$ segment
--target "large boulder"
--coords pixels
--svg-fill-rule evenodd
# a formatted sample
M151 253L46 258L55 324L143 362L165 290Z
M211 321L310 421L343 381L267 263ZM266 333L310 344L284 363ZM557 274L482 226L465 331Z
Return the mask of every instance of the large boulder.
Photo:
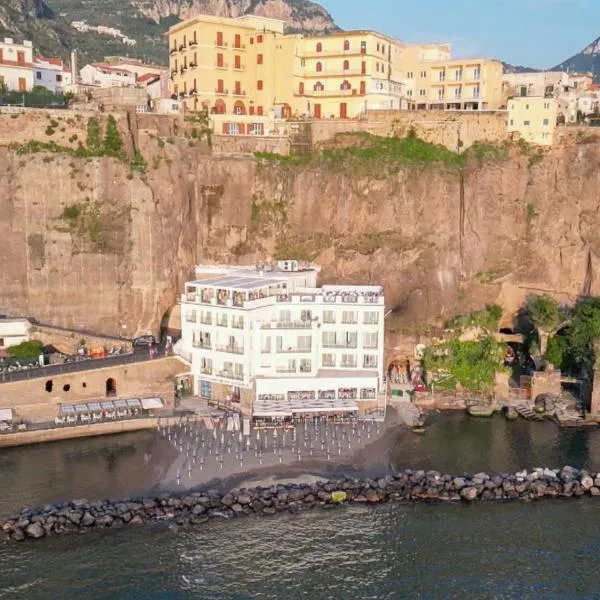
M26 527L25 532L28 537L35 539L41 538L45 536L45 531L42 525L36 522L37 523L33 523Z
M468 502L471 502L477 499L478 491L476 487L463 487L460 492L461 497Z

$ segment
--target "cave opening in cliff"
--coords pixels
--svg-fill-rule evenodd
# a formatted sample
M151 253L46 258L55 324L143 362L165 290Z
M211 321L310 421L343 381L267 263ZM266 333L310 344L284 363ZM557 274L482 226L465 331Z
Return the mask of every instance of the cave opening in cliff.
M113 378L108 378L106 381L106 394L104 394L108 397L112 396L116 396L117 392L116 380Z

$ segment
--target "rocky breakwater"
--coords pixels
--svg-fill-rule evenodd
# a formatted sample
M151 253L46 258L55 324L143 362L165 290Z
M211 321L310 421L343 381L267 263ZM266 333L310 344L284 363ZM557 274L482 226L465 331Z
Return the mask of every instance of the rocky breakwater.
M239 489L226 492L211 491L190 493L185 495L162 494L155 497L93 502L81 500L48 505L35 509L26 508L3 523L1 529L6 540L37 539L59 534L154 523L167 522L172 529L202 524L216 518L233 518L248 515L274 515L281 512L294 513L319 507L325 509L347 505L372 505L388 502L458 502L524 500L528 501L545 498L600 496L600 475L566 466L561 469L537 469L510 474L490 475L483 473L459 476L445 475L435 471L406 470L378 479L348 479L324 480L309 484L275 484L271 486Z

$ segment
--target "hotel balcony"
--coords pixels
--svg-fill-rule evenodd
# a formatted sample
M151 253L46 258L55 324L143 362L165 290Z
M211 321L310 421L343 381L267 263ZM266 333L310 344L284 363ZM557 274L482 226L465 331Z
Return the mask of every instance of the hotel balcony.
M370 75L360 69L349 69L345 70L341 69L335 70L318 71L314 70L305 70L303 74L304 77L316 77L314 78L333 76L339 77L348 76L356 76L369 77Z
M246 49L246 45L245 44L241 44L237 45L234 44L232 47L233 50L244 50Z
M338 97L359 96L363 96L366 94L359 93L356 89L352 89L344 90L338 89L336 90L305 90L302 94L298 91L294 92L294 96L307 97Z
M352 342L333 342L323 343L322 346L323 348L332 349L357 349L357 341Z
M358 324L358 317L356 316L352 317L343 317L342 319L342 323L345 324Z
M174 47L170 49L169 54L171 56L176 55L178 52L178 48Z
M208 315L210 316L202 316L200 319L200 323L206 325L212 326L213 321L212 320L212 316Z
M229 90L225 89L215 89L214 93L219 96L225 96L229 95Z
M284 367L276 367L275 369L276 373L281 374L293 374L297 373L297 369L296 368Z
M215 372L217 376L226 378L239 381L243 381L244 377L243 373L236 373L232 371L222 370L218 371Z
M290 347L288 348L281 348L277 349L277 353L285 354L300 353L311 353L313 349L309 348Z
M232 328L240 329L244 329L244 321L242 320L232 320L231 327L232 325Z
M260 329L312 329L312 321L270 321L272 322L262 324Z
M215 63L214 67L217 69L222 70L228 70L229 65L227 64L229 63L220 63L222 64Z
M197 314L195 313L189 313L191 314L187 314L185 317L186 322L192 323L196 323L197 319Z
M378 348L378 344L376 343L363 343L362 347L364 348L362 349L375 350Z
M240 90L234 90L232 93L233 96L241 97L245 97L246 95L246 91Z
M189 68L192 70L195 70L197 68L197 64L192 62L192 63L189 64Z
M241 72L245 72L246 70L246 66L244 65L240 65L238 66L233 66L232 69L234 71Z
M347 56L366 55L368 51L358 46L356 47L352 47L346 51L342 48L331 50L324 50L320 51L314 50L306 50L303 52L298 53L297 57L304 58L312 57L341 56Z
M194 47L198 45L198 44L197 40L194 39L189 42L189 46L192 47Z
M195 348L208 350L212 350L212 346L211 342L199 341L197 340L193 342L193 347Z
M179 48L179 52L185 51L184 50L188 47L184 44L180 44L178 50Z
M357 362L355 361L342 361L340 365L340 368L356 368L357 366Z
M200 369L200 373L204 375L211 375L213 374L213 370L212 367L201 367Z
M228 319L226 318L217 318L216 323L217 326L222 327L228 327Z
M215 48L226 48L228 47L228 43L223 41L219 42L219 40L215 40L214 44Z
M244 347L237 345L225 345L223 346L217 346L216 349L219 352L227 353L231 354L244 355Z

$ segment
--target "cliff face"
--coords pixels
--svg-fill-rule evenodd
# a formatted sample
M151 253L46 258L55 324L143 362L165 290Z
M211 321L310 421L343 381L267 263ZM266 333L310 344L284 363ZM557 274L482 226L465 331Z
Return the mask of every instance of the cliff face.
M183 20L202 14L209 14L218 16L234 18L246 14L255 14L261 16L285 21L288 28L295 30L317 32L329 30L335 27L332 17L322 6L308 0L169 0L153 0L149 2L134 3L138 12L145 17L159 23L161 19L175 16Z
M386 299L404 328L411 328L425 321L498 300L513 310L527 293L544 289L565 300L582 293L600 293L596 272L600 254L599 212L600 143L572 144L551 151L539 162L515 152L509 161L467 165L463 172L442 167L406 167L385 178L336 168L269 165L248 157L211 157L203 145L179 141L165 145L158 136L140 131L139 148L149 162L148 172L143 176L112 158L76 158L70 155L37 153L21 156L5 148L0 151L0 232L4 258L0 272L0 312L29 314L49 323L131 335L157 330L165 314L176 304L184 280L193 276L193 266L200 261L253 262L274 256L313 259L323 267L322 282L380 282L386 286Z

